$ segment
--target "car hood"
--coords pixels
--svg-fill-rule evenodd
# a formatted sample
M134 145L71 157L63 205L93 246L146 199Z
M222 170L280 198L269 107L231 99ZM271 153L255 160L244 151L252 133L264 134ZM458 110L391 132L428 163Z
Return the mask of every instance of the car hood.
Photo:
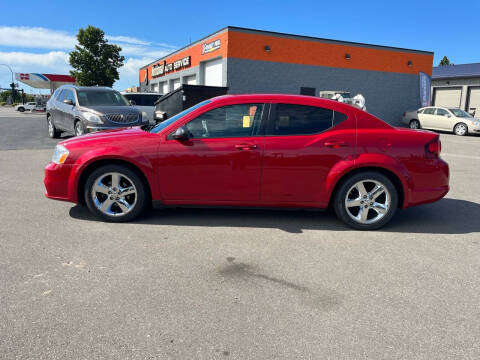
M106 143L112 144L125 141L129 142L136 138L143 137L150 137L154 134L144 131L139 127L133 127L131 128L117 128L109 130L87 134L80 136L75 137L59 142L59 144L64 146L68 148L90 147Z
M128 113L139 114L139 110L132 106L90 106L86 107L82 107L81 110L86 111L93 111L98 113L102 115L105 114L119 113L124 114Z

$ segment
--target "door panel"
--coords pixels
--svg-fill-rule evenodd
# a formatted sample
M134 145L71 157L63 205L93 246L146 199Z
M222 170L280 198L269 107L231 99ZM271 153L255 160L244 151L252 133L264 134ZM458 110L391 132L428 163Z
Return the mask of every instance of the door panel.
M186 141L168 140L160 146L159 158L160 168L160 186L162 194L166 200L217 201L259 201L261 159L263 148L263 138L255 137L245 137L247 138L217 139L195 139Z
M326 203L327 195L324 190L326 178L330 171L338 162L350 158L355 152L355 120L337 112L333 112L337 118L343 117L342 122L338 124L334 119L329 129L319 133L308 135L295 135L265 136L262 175L261 200L268 202L313 202ZM272 112L267 134L287 132L296 132L307 131L298 116L292 113L288 120L286 113L279 113L278 108ZM276 121L280 126L275 131L271 125Z
M160 188L163 198L168 201L185 201L190 203L239 202L254 204L259 201L260 193L260 180L264 138L257 135L261 129L262 119L265 115L265 104L235 104L216 108L203 113L183 126L184 131L188 134L188 140L174 140L172 135L176 128L159 147L159 166Z
M435 112L436 108L426 108L423 113L419 114L419 120L422 128L435 128Z

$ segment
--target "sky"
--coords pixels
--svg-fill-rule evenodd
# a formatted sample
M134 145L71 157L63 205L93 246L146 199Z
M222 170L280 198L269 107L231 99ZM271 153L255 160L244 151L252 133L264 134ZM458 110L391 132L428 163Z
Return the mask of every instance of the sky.
M27 72L67 74L70 69L68 62L69 53L75 47L77 30L92 25L100 28L104 31L109 42L121 45L126 64L119 70L121 79L114 84L114 88L121 90L138 84L138 71L140 67L192 42L210 34L228 25L317 37L431 51L435 53L434 66L446 55L455 64L480 62L478 17L480 13L480 1L411 0L393 1L386 0L298 1L264 1L260 0L224 1L201 1L197 0L169 1L69 1L12 1L0 0L0 63L10 65L14 72ZM0 65L0 87L7 87L11 80L11 74L7 67ZM21 84L27 92L36 93L40 91Z

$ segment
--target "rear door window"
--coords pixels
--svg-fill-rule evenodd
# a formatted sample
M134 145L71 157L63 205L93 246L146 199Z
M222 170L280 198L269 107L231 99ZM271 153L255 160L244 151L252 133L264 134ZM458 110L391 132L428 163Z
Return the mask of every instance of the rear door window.
M435 111L436 108L429 108L425 109L423 113L426 114L430 115L434 115Z
M267 135L309 135L321 133L344 121L347 117L345 114L321 107L292 104L275 104L274 109L269 126L267 130Z
M448 111L440 108L437 108L437 110L436 114L439 116L447 116L449 114Z

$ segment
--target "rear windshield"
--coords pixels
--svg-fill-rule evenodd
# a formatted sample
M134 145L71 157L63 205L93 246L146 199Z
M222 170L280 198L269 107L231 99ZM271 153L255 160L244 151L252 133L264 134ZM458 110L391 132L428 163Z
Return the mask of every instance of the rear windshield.
M119 92L107 90L90 90L86 91L82 90L77 91L78 101L81 106L127 106L130 104L128 102Z
M151 106L151 107L155 106L155 102L163 95L157 94L153 94L149 95L145 94L139 95L141 94L124 94L124 97L128 100L130 100L134 102L133 106L134 105L143 106Z

